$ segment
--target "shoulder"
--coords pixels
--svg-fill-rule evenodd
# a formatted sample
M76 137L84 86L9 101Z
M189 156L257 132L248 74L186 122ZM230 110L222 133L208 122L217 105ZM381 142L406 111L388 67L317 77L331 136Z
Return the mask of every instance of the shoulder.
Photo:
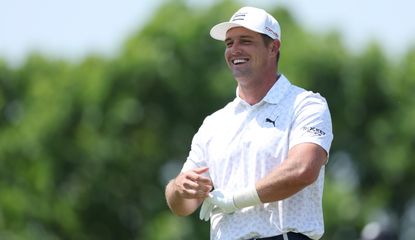
M305 89L301 87L290 82L288 78L281 74L281 79L277 81L276 88L277 93L285 104L289 104L295 106L303 104L309 102L317 102L327 104L326 99L318 93L311 91Z
M229 118L229 116L235 112L236 105L236 101L232 101L228 103L224 106L224 107L206 116L202 124L201 128L209 128L212 126L217 125L217 123L223 121L223 119L225 119Z
M292 90L290 95L291 95L293 101L294 109L300 109L306 107L317 107L319 106L323 108L328 108L328 104L327 101L320 93L307 90L303 88L293 85L291 90Z

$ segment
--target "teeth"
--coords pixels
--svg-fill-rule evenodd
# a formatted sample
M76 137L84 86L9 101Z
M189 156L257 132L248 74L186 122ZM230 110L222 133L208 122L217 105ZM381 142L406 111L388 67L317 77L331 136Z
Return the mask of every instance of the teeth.
M233 64L238 64L247 62L247 60L245 59L235 59L234 61L233 59Z

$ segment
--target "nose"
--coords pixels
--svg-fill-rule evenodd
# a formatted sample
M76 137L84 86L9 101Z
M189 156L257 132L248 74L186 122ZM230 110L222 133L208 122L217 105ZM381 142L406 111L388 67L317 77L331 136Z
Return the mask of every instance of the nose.
M237 55L241 53L241 49L239 44L235 42L231 47L230 49L230 53L233 55Z

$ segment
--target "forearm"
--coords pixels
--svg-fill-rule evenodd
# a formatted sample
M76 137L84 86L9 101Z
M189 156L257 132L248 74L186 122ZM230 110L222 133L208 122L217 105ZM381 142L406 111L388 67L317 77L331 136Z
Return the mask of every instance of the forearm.
M203 199L191 198L185 198L180 195L174 184L174 180L172 180L167 184L166 188L165 193L166 200L169 207L173 213L179 216L187 216L191 214L200 206L203 201Z
M299 160L287 158L285 162L274 169L262 179L258 180L255 184L231 192L220 189L214 190L209 196L211 202L218 207L225 213L231 213L240 209L264 203L273 202L287 198L299 191L309 184L309 182L305 177L305 175L307 168L295 163ZM200 219L206 219L206 216Z
M291 196L300 191L310 183L306 181L301 177L302 173L297 170L291 169L287 169L286 170L284 166L280 166L273 170L267 175L261 179L256 182L256 187L260 200L264 203L273 202L285 199Z
M311 143L303 143L296 146L291 149L286 160L274 169L266 176L256 182L256 188L261 201L265 203L277 201L287 198L295 194L314 182L318 178L321 167L325 164L327 157L326 151L319 146Z

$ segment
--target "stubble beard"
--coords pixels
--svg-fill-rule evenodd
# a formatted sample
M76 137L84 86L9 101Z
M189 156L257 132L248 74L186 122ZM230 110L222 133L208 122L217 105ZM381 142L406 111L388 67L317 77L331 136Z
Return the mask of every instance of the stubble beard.
M232 69L232 74L234 78L237 82L239 86L244 87L249 86L252 82L253 77L254 75L252 71L252 69L248 68L244 69Z

